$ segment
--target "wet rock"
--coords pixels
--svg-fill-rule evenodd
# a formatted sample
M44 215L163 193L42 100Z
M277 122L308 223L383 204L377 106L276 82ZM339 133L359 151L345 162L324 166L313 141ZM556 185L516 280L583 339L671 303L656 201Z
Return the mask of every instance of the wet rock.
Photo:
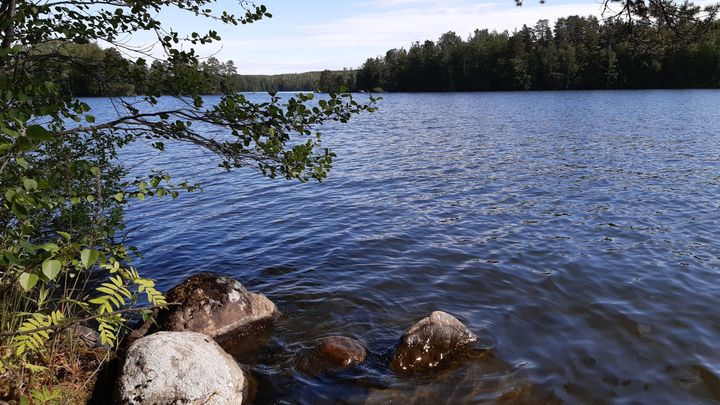
M477 337L464 326L461 322L451 315L440 311L435 311L412 326L403 334L391 363L391 369L396 372L404 373L421 372L429 370L439 366L447 358L455 354L468 345L476 341Z
M127 405L144 404L240 404L245 396L246 380L241 367L211 339L207 336L196 332L160 332L140 339L130 346L119 378L116 402Z
M221 338L234 335L251 333L274 323L279 318L280 313L275 304L264 295L250 292L236 280L225 276L208 273L202 273L191 277L171 290L166 296L167 302L180 304L158 313L158 323L160 330L175 331L193 331L203 333L213 338Z
M359 341L354 339L342 336L329 336L319 340L315 352L329 364L339 367L345 367L355 363L360 364L365 361L366 353L365 345Z
M294 360L294 366L302 372L308 374L313 374L317 375L342 370L354 364L362 364L365 360L367 351L364 343L348 337L340 336L330 336L319 339L308 348L298 353Z
M363 405L414 405L437 404L485 404L528 405L559 405L563 403L553 396L551 392L534 386L525 376L524 365L509 365L493 351L494 350L462 350L462 355L456 354L446 361L427 378L400 378L385 386L381 385L369 386ZM479 336L479 341L484 337Z

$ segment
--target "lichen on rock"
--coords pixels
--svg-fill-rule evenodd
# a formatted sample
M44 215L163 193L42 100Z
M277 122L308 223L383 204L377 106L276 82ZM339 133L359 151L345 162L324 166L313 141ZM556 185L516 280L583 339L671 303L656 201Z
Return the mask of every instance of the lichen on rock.
M117 403L125 405L156 404L198 404L218 405L241 404L244 397L247 383L242 370L233 358L226 353L208 336L194 332L159 332L140 339L133 343L128 350L126 358L119 377L117 391Z
M168 302L180 304L158 313L158 325L161 330L174 331L192 331L199 332L216 339L238 334L249 333L273 324L280 317L280 312L275 304L264 295L250 292L239 282L229 277L210 273L201 273L191 277L169 291L166 297Z

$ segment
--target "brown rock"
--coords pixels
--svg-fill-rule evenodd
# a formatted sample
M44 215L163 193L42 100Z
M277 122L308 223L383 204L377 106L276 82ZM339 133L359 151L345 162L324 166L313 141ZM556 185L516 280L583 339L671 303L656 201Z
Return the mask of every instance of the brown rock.
M444 360L469 344L476 341L477 337L464 326L461 322L451 315L440 311L435 311L415 324L405 332L400 341L395 354L391 362L391 367L395 372L407 373L427 371L441 365Z
M366 357L366 346L361 342L354 339L342 336L329 336L316 341L308 348L298 353L294 359L294 366L303 373L319 375L338 371L348 367L354 364L360 364L364 362Z
M202 333L213 338L221 338L231 335L250 333L274 323L279 318L280 313L275 304L264 295L250 292L239 282L226 276L208 273L201 273L191 277L171 290L166 296L167 302L180 304L158 313L158 324L161 330L174 331L193 331Z
M355 363L360 364L365 361L366 351L365 345L356 340L342 336L332 336L319 339L316 352L330 364L339 367L345 367Z

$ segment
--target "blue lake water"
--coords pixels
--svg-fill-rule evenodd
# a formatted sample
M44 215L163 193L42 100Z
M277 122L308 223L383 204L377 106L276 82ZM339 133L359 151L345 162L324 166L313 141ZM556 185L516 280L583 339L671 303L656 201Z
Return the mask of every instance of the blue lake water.
M286 316L273 333L272 350L252 365L262 387L257 403L669 403L718 403L720 394L720 91L611 91L605 92L566 92L385 95L378 112L359 117L347 125L330 125L324 131L326 143L339 155L329 178L323 183L300 184L266 179L249 169L230 173L220 170L211 156L188 145L170 145L163 155L137 144L122 155L134 174L144 175L152 168L166 167L175 178L202 182L205 191L176 199L133 203L127 214L130 239L145 255L134 264L166 289L195 272L210 271L228 274L275 301ZM396 377L387 367L387 355L404 330L415 321L438 309L455 315L492 345L492 359L481 355L430 376ZM367 364L336 375L307 376L290 367L293 353L318 337L341 333L364 340L371 351ZM97 108L108 107L107 100L94 99Z

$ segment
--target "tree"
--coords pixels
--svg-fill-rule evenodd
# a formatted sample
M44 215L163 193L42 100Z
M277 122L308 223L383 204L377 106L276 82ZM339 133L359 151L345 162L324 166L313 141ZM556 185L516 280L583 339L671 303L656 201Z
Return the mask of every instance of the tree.
M383 88L389 91L468 91L513 90L599 89L616 88L673 88L680 87L717 88L720 69L716 61L720 49L717 39L720 34L720 24L717 20L707 25L699 8L683 6L683 32L696 32L692 37L680 36L661 19L650 19L643 25L634 25L617 18L610 18L602 23L595 17L570 16L558 19L552 28L548 21L540 20L534 28L524 27L512 34L477 30L465 41L451 32L444 34L435 45L434 41L414 42L408 51L401 49L390 50L382 57L369 59L357 73L359 89Z
M166 28L156 16L161 9L174 8L223 24L240 25L271 17L266 8L241 0L235 9L212 12L213 0L68 1L46 0L34 1L0 0L0 229L0 384L15 384L19 390L27 388L28 369L45 370L55 361L44 348L54 331L81 319L96 319L104 343L115 344L125 322L124 310L166 305L151 280L143 278L130 265L132 250L114 239L122 224L122 212L129 199L177 197L179 192L197 190L196 184L174 183L167 172L150 173L144 178L125 180L126 170L116 159L121 148L142 139L161 152L168 141L192 143L216 155L220 166L228 170L250 166L266 176L307 181L325 178L335 155L322 146L319 126L328 121L347 122L354 114L375 109L373 98L368 105L356 102L350 94L334 94L314 105L310 94L283 99L273 95L265 102L254 104L240 94L228 94L209 106L202 97L205 73L234 74L234 66L211 59L201 64L192 46L221 40L214 29L204 33L182 33ZM77 92L120 95L140 89L144 94L138 99L114 98L118 116L103 122L96 121L89 104L74 97ZM122 41L127 34L142 31L153 32L166 58L146 65L151 56L146 48L132 48ZM179 96L181 107L165 108L160 98L165 92ZM222 130L223 136L212 137L197 128L199 122ZM87 287L90 280L106 281L93 290Z

